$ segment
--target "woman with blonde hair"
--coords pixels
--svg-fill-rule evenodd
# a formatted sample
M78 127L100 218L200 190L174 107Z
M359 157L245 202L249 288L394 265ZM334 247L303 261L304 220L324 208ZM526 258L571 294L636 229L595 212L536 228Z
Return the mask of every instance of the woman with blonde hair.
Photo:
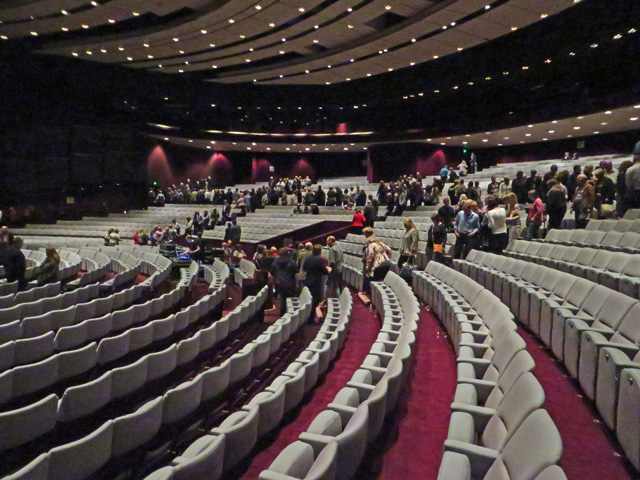
M61 260L59 255L54 247L46 247L46 258L39 267L37 279L38 285L43 285L56 282L58 279L58 273Z
M411 219L408 218L404 220L405 233L402 238L402 242L400 251L400 255L398 263L399 268L402 269L405 262L409 261L415 265L415 257L418 252L418 248L419 236L418 231Z
M509 241L515 239L519 238L522 230L519 208L518 198L515 193L512 192L502 197L502 201L505 205L506 217L506 224L507 222L509 236L508 237Z
M383 243L373 234L374 230L370 227L367 227L362 230L365 237L365 242L363 258L363 292L368 293L371 280L377 281L383 280L391 266L390 260L392 253L391 249Z

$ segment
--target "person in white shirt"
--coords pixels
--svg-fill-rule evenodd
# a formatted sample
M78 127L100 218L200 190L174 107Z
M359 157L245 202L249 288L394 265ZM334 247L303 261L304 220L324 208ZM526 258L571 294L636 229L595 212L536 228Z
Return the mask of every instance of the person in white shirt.
M494 253L501 254L508 244L508 231L506 223L506 210L500 206L497 199L493 198L489 200L487 207L487 212L484 217L483 224L487 226L491 229L489 236L489 250Z

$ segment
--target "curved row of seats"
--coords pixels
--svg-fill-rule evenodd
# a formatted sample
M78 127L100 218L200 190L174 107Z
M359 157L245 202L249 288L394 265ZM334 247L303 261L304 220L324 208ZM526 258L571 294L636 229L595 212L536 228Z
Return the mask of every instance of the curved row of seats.
M24 468L7 478L13 479L50 478L82 479L95 472L111 459L129 452L152 439L163 424L172 424L195 410L201 402L213 398L222 392L232 383L244 378L251 367L254 357L243 352L239 352L217 367L208 369L198 375L193 381L185 382L167 391L163 396L146 403L133 413L110 420L93 433L75 442L54 448L46 454L42 454ZM211 327L198 331L191 340L189 347L181 352L180 344L174 344L163 351L149 354L132 364L112 370L91 383L93 388L81 391L89 385L69 388L65 394L72 392L67 401L52 395L31 406L19 411L0 414L1 428L27 424L33 428L15 432L3 442L3 448L11 448L33 440L34 436L44 435L46 425L50 430L57 423L77 418L80 413L87 415L94 412L97 404L106 405L110 399L122 397L143 388L146 383L166 376L180 366L193 360L197 355L223 339L217 337L217 321ZM268 293L263 289L258 296L253 297L232 312L239 321L245 316L254 315L261 309ZM202 343L200 334L205 330L212 330L214 335L206 335L207 341L214 340L210 345ZM209 298L203 296L204 302L210 302Z
M564 473L556 464L561 457L562 443L559 432L543 406L545 398L544 391L532 372L535 366L523 339L518 335L512 314L499 298L465 275L441 264L430 262L424 272L415 272L413 281L414 289L436 312L450 336L458 355L458 384L453 402L448 436L438 478L442 480L471 479L567 480Z
M14 368L3 373L0 378L6 381L14 371L14 384L18 385L26 382L32 388L40 389L59 381L90 370L93 366L107 364L132 352L146 347L153 341L165 338L176 331L172 321L158 321L147 323L149 319L159 317L164 312L180 303L184 295L184 288L179 288L171 292L143 304L131 306L127 309L86 320L75 325L61 328L56 334L52 331L34 338L9 342L1 347L0 351L5 367L13 359ZM53 357L69 358L71 362L77 361L84 366L81 372L77 371L79 367L75 365L71 370L74 374L66 371L61 364L56 370L57 363ZM5 391L0 397L0 404L20 396L37 390L24 391L22 387L17 389ZM190 320L190 313L179 312L178 317L183 316ZM179 318L175 323L181 325L190 323ZM93 343L94 347L88 350L88 343ZM122 333L109 337L115 332L120 332L125 329ZM34 381L36 376L40 377L38 382ZM57 375L51 376L57 371Z
M325 410L317 415L306 431L300 434L299 440L286 447L268 468L259 475L261 480L288 480L299 479L348 480L357 472L368 445L372 444L381 431L387 414L395 407L400 391L408 376L415 342L415 332L418 326L419 305L411 290L399 276L390 272L383 282L372 283L372 301L383 318L382 328L368 355L345 387L340 390Z
M85 303L99 296L99 285L93 284L73 291L60 294L31 302L21 303L5 309L0 309L0 338L5 338L4 330L11 330L15 328L14 324L29 317L32 317L55 311L66 309L73 307L79 303Z
M554 243L568 246L591 247L595 247L613 251L617 251L629 253L640 253L640 233L630 232L610 231L588 230L565 230L551 229L543 240L535 240L545 243Z
M530 262L542 264L552 268L558 269L603 285L628 295L636 299L640 298L640 255L609 251L586 247L574 247L521 240L512 240L505 251L505 255ZM488 259L493 257L484 257Z
M249 454L257 440L277 427L285 414L299 405L305 393L314 388L320 376L324 373L343 345L346 336L352 305L352 299L349 291L345 289L338 300L329 301L332 307L315 339L308 346L264 391L257 394L239 411L231 414L218 426L194 442L180 455L173 459L170 466L164 467L151 474L146 478L156 480L163 479L216 480L225 472L233 468ZM298 328L311 312L311 296L306 288L284 316L275 323L282 325L283 339ZM261 342L260 336L256 341L256 350ZM292 323L289 328L283 326Z
M636 366L640 356L640 301L621 293L568 273L516 259L508 258L504 261L491 254L483 255L473 252L468 261L455 262L462 269L467 269L470 276L500 295L523 324L541 339L565 365L571 376L577 379L586 396L595 402L599 412L607 425L615 431L631 462L640 470L640 418L633 417L638 405L630 410L619 402L624 390L626 396L636 393L633 381L622 382L622 368ZM627 374L627 380L633 377Z
M45 285L33 287L27 290L15 293L10 293L0 297L0 309L6 309L22 303L33 302L44 298L51 297L60 294L62 285L61 282L56 282Z
M71 348L82 343L81 337L98 339L112 332L120 330L136 322L141 322L172 307L182 300L185 291L171 292L143 304L134 304L142 297L144 286L138 285L104 298L96 298L85 303L76 304L64 309L52 310L44 314L25 318L21 321L15 321L2 326L2 338L0 348L0 365L6 367L37 361L54 352ZM16 357L10 361L14 348Z
M640 233L640 219L628 219L604 219L600 220L594 219L589 220L586 226L586 230L595 230L609 232L607 231L630 232Z

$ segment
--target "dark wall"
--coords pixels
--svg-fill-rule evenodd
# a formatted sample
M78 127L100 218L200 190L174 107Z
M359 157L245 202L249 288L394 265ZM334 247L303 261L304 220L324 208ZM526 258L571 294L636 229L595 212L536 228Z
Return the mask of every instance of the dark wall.
M456 165L462 158L464 149L440 147L425 143L395 143L374 145L369 148L370 171L369 172L369 181L392 180L403 174L414 174L418 171L423 177L437 175L444 165Z
M150 181L156 181L162 185L169 185L189 179L193 180L211 176L216 187L240 183L250 183L268 180L272 176L277 177L308 176L315 180L340 176L363 176L367 174L366 153L326 154L277 153L225 152L217 152L176 145L167 142L147 141L147 166Z
M0 138L0 186L2 193L2 205L36 205L65 203L70 195L77 201L87 200L96 195L97 201L106 200L113 191L119 206L144 204L145 199L146 179L141 142L136 133L136 128L129 125L68 125L42 123L33 124L19 123L5 124L4 133Z

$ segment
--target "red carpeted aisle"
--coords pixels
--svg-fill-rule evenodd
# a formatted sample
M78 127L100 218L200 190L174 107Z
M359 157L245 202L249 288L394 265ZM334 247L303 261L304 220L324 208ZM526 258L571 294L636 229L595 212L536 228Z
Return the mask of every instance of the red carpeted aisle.
M456 363L455 356L442 327L433 315L422 308L417 336L418 348L412 373L409 378L409 383L399 398L398 407L387 420L385 428L375 444L369 450L358 473L355 478L359 480L371 479L392 480L435 480L441 463L443 443L447 436L450 416L450 406L456 389Z
M550 352L540 343L533 339L531 335L520 327L518 332L526 342L528 351L534 359L536 365L534 373L544 389L546 397L545 406L560 432L563 442L563 454L560 464L563 468L569 480L622 480L638 478L631 471L619 448L587 398L583 398L581 390L571 379L566 371Z
M239 478L256 480L260 472L269 466L281 451L292 442L296 441L300 433L304 432L317 414L326 409L327 405L332 401L338 391L345 386L367 355L379 332L379 322L374 312L370 312L352 291L354 304L350 322L350 332L343 349L335 361L332 368L325 373L325 379L320 381L312 392L308 402L303 404L294 411L295 417L278 431L274 440L255 455L248 470Z

